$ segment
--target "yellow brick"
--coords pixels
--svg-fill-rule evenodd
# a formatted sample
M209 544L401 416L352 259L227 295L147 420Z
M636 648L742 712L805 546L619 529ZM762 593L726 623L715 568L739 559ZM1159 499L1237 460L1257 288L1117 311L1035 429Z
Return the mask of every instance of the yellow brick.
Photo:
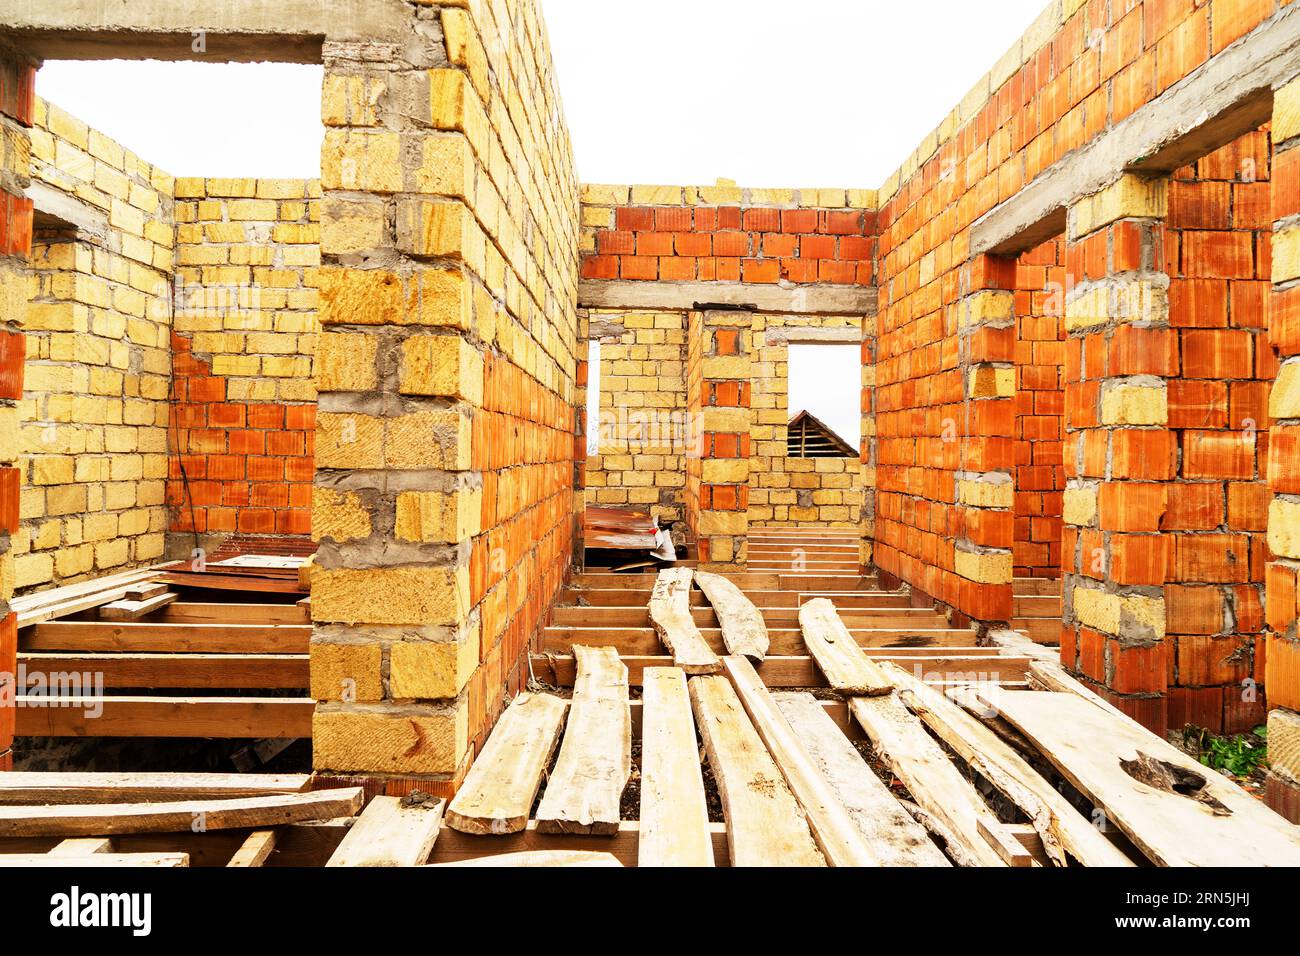
M681 205L683 201L683 187L679 186L635 185L631 187L632 193L632 202L638 205Z
M475 167L472 153L464 135L426 135L421 142L421 164L415 171L414 187L417 192L468 199L473 196L474 174Z
M463 488L449 492L403 492L397 497L395 533L399 540L423 542L457 542L469 539L479 532L482 490Z
M468 748L468 704L463 696L441 713L430 715L379 712L318 710L313 717L313 767L323 770L412 774L451 774L456 771Z
M469 610L469 581L467 568L416 566L412 567L361 569L318 569L312 576L312 619L317 622L359 623L385 625L428 624L456 625L464 622Z
M1274 419L1289 419L1300 418L1300 360L1288 360L1281 365L1270 395L1269 415Z
M1282 142L1300 135L1300 77L1297 77L1275 92L1274 97L1271 134L1274 142Z
M1072 207L1069 216L1069 239L1079 239L1113 222L1127 218L1166 218L1168 202L1168 180L1162 177L1150 179L1126 172L1114 183Z
M378 202L354 201L335 199L325 203L321 227L321 250L326 253L345 254L377 248L383 245L386 233L384 206Z
M962 480L958 483L958 496L961 504L974 507L1009 508L1013 506L1014 494L1014 485L1009 481L990 481Z
M1268 545L1277 557L1300 558L1300 502L1292 498L1276 497L1270 503L1268 526Z
M368 469L384 467L383 441L384 419L353 413L319 413L317 417L316 442L317 466L323 468Z
M580 192L582 204L613 206L629 204L631 187L622 185L582 184Z
M748 527L748 515L743 512L721 511L701 511L698 517L697 526L697 533L702 536L715 536L720 535L727 536L744 534ZM710 549L711 560L715 560L719 557Z
M1106 425L1147 425L1168 424L1167 390L1164 386L1137 385L1128 383L1106 389L1102 395L1101 410L1101 422Z
M485 238L472 213L463 203L456 201L430 201L414 199L398 202L397 233L398 247L401 251L422 256L462 259L481 276L485 270Z
M208 178L205 183L207 196L229 198L253 198L256 193L256 180L247 178Z
M368 391L377 387L376 359L379 339L375 336L359 333L341 333L330 332L320 335L317 341L316 360L316 384L321 391Z
M310 689L312 697L319 701L323 700L357 702L377 701L383 699L382 670L382 647L379 643L365 644L328 643L312 641L310 647Z
M701 461L701 469L702 481L711 484L725 484L744 483L748 480L749 472L749 459L722 459L708 458Z
M274 201L253 199L231 201L227 207L230 221L272 221L276 219L276 205Z
M1063 493L1063 499L1062 520L1066 523L1078 526L1088 526L1092 524L1097 514L1098 500L1098 490L1094 485L1074 488L1067 487Z
M339 542L366 538L373 532L370 515L356 492L342 492L315 486L312 493L312 540L332 539Z
M960 305L960 325L964 327L990 323L1004 323L1013 319L1014 293L996 290L983 290L968 296Z
M284 200L305 198L307 192L307 182L299 179L258 179L256 186L256 198Z
M477 405L481 403L483 395L483 356L459 335L415 335L402 342L402 359L400 377L400 390L403 394L458 397Z
M321 180L322 188L388 193L400 192L402 188L401 141L398 133L387 131L377 132L346 129L327 129L322 147Z
M488 121L478 97L470 87L463 72L457 69L436 69L429 71L431 123L434 128L448 130L459 130L465 133L476 153L485 155Z
M390 691L394 700L413 699L430 700L455 698L473 676L478 664L479 636L476 628L456 642L425 642L405 641L393 643L390 648Z
M472 324L472 286L460 271L434 268L418 270L404 277L385 270L357 270L328 268L320 270L320 320L322 324L399 325L448 326L468 331Z
M1300 277L1300 226L1293 226L1289 228L1274 232L1272 242L1272 280L1276 285Z
M1000 367L986 364L970 368L968 383L968 396L975 399L1002 397L1010 397L1015 395L1015 370L1010 367Z
M956 573L962 577L983 583L998 584L1009 583L1012 577L1013 569L1012 553L1008 551L986 552L972 552L958 549L954 554L954 568Z
M490 95L489 75L487 57L467 10L445 7L442 11L442 26L448 59L454 64L467 70L471 82L480 98L486 102Z
M386 81L378 77L343 75L328 73L324 79L322 91L322 123L327 126L372 126L377 124L377 102L386 90Z
M468 470L470 461L470 419L452 408L408 414L388 420L384 458L387 468Z

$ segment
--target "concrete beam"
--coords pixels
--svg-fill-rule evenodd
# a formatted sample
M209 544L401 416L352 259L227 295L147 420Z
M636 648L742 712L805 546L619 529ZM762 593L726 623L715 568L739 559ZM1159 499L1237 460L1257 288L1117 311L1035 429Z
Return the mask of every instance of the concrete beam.
M583 308L685 311L715 307L736 308L765 313L873 316L877 308L878 289L852 286L793 286L691 282L678 283L610 280L583 280L579 282L578 307Z
M1018 255L1063 232L1068 206L1116 180L1125 171L1166 174L1237 139L1271 119L1273 90L1300 73L1300 4L1286 7L1145 106L1037 176L1028 186L984 215L972 226L971 254Z
M860 344L862 340L862 331L860 327L829 328L813 328L794 326L781 326L764 328L764 341L766 345L810 344Z
M227 62L321 62L322 40L401 39L409 29L412 8L398 0L183 0L6 0L0 13L0 33L25 52L42 59L152 59Z
M49 216L76 229L79 237L103 245L110 233L107 213L43 182L33 181L26 190L26 196L33 201L34 212L39 216Z

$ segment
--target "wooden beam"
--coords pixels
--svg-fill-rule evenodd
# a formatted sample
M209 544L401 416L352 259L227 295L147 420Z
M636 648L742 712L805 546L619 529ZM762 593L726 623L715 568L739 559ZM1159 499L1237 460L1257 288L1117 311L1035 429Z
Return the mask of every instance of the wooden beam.
M306 691L309 685L309 659L307 654L132 654L128 653L68 654L19 652L19 662L26 665L28 673L54 674L59 673L90 674L102 676L104 688L116 689L177 688L227 689L290 689Z
M538 826L545 832L610 833L618 828L621 796L631 772L631 725L627 670L614 649L575 646L576 676L568 723L558 757L537 811Z
M543 777L559 739L568 705L562 698L547 694L520 693L499 720L449 806L445 820L450 828L471 834L500 834L520 832L525 829Z
M262 867L275 850L279 831L272 829L254 830L246 839L239 849L227 864L227 868L251 868Z
M265 625L282 624L311 625L309 609L295 604L241 603L210 603L178 601L163 609L155 618L156 622L223 624L250 624Z
M612 854L594 851L572 850L555 850L551 851L532 851L491 855L457 862L430 864L435 867L490 867L513 868L546 868L621 867L622 863Z
M100 853L113 853L112 841L108 838L94 837L87 838L71 838L63 840L49 851L49 855L69 857L82 857Z
M235 798L272 794L300 793L308 784L311 776L303 774L138 773L70 772L14 772L0 773L0 804L38 803L43 804L80 804L106 802L156 801L210 798Z
M96 853L78 857L44 854L0 854L0 868L104 868L149 867L172 868L189 866L189 856L183 853L127 854Z
M706 674L719 672L722 663L704 641L689 611L689 597L692 575L690 568L661 569L657 577L648 606L650 619L660 639L673 655L673 663L689 674Z
M800 624L805 644L832 688L846 694L876 696L890 693L892 686L877 664L864 653L839 617L832 602L823 597L806 602L800 610Z
M777 692L772 697L803 748L847 811L880 866L947 867L952 866L926 832L908 813L869 766L821 703L807 693Z
M720 676L703 676L690 679L689 689L697 724L722 801L727 828L730 859L733 866L825 866L825 861L817 846L796 800L747 715L728 678Z
M750 719L789 787L806 814L809 827L820 849L831 866L881 866L881 858L871 847L825 777L819 770L772 699L747 658L729 655L723 659L725 671Z
M196 826L206 830L262 828L278 824L352 816L361 809L365 794L360 787L293 794L282 794L221 800L199 800L157 804L100 804L49 806L0 806L0 836L99 836L123 833L192 831Z
M978 656L979 652L993 657L1001 653L998 648L974 648L979 636L972 630L883 628L879 629L850 629L851 636L870 653L875 648L886 654L918 653L923 654L937 651L965 656ZM543 651L551 653L567 653L573 644L617 647L624 656L657 656L664 650L654 630L648 627L546 627L543 632ZM768 656L805 656L808 652L806 643L799 629L769 629L770 640ZM712 651L719 653L726 651L719 629L702 629L701 636ZM1015 654L1028 653L1017 650Z
M191 624L158 622L54 621L38 624L20 639L20 649L32 651L55 651L163 653L308 653L311 627L298 625Z
M432 798L421 801L380 795L373 798L328 862L327 867L409 867L425 864L441 829L445 800Z
M644 673L640 821L638 865L659 867L676 866L706 867L715 865L706 800L686 675L680 668L648 668Z
M769 639L767 627L763 615L738 587L723 576L706 572L696 571L693 578L711 603L722 633L722 637L729 654L745 656L756 662L762 660L768 651Z
M99 608L99 615L102 620L136 620L177 600L178 594L166 592L164 587L164 593L140 599L131 599L129 590L125 599L105 604Z
M16 737L57 737L278 738L309 738L315 703L311 699L289 698L219 697L159 697L97 696L70 698L18 697Z

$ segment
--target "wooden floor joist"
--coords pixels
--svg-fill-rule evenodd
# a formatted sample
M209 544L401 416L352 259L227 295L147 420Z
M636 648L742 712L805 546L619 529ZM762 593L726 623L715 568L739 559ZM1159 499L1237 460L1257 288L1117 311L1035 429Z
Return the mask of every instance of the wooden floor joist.
M802 635L809 652L833 689L850 695L877 696L890 693L892 686L877 664L864 653L839 617L833 604L829 599L820 598L804 603L799 615Z
M544 831L572 833L609 833L617 829L620 817L620 800L631 771L631 725L627 670L614 649L575 646L576 671L573 699L559 755L537 810L538 825Z
M79 857L48 854L0 854L0 868L116 868L149 867L170 868L187 867L191 864L187 853L161 853L155 854L143 853L121 854L98 853Z
M677 667L649 668L644 673L638 866L679 866L705 867L714 865L713 847L694 723L685 673Z
M778 692L772 696L800 743L847 811L880 866L949 867L950 863L924 830L907 812L872 770L819 702L808 693Z
M451 828L468 834L502 834L520 832L525 829L543 777L560 736L568 703L555 695L520 693L499 720L448 808L445 822Z
M663 653L664 649L655 631L649 627L605 627L551 626L543 630L543 651L565 654L572 644L584 644L588 646L616 646L623 655L651 656ZM979 635L973 630L913 628L877 628L850 629L850 634L861 647L890 649L974 647ZM770 644L767 654L777 656L799 656L808 654L807 644L798 628L769 629ZM700 629L701 637L715 654L726 653L720 629ZM986 648L985 653L998 655L998 648Z
M116 737L293 739L310 738L315 702L308 698L94 696L59 698L18 697L16 736L33 737Z
M251 868L263 866L274 851L278 836L278 831L274 829L253 830L249 835L236 853L226 865L230 868Z
M425 864L441 829L446 801L439 799L420 802L407 799L379 795L373 798L328 862L327 867L409 867Z
M768 631L763 615L741 590L724 576L707 572L695 571L694 579L711 603L722 633L723 640L729 654L742 655L754 661L761 661L768 651L769 643Z
M165 654L105 653L65 654L37 652L19 652L19 662L26 665L28 673L52 674L57 673L92 674L102 677L104 687L110 689L172 688L177 689L297 689L306 692L309 686L309 658L307 654Z
M732 866L825 866L804 814L746 713L728 678L721 676L702 676L689 679L689 689L697 724L722 801L727 830L730 859Z
M0 804L74 804L246 797L273 794L289 794L303 791L311 777L305 774L125 773L81 772L28 772L12 771L0 774Z
M688 598L691 584L692 572L689 568L672 568L659 571L648 606L650 619L659 638L672 654L674 664L690 675L717 673L721 668L721 662L704 641L689 611Z
M308 653L311 633L310 625L208 624L182 624L166 622L52 621L39 624L20 641L20 648L30 651L169 653Z

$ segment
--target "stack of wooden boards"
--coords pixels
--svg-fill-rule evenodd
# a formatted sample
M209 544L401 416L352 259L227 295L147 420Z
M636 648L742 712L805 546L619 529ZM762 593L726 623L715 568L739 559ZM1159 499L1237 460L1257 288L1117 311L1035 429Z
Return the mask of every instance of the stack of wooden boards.
M287 740L310 736L313 701L308 697L310 613L298 584L298 572L308 559L257 555L210 563L203 567L177 563L106 577L16 599L19 663L27 683L18 689L17 736L250 738Z

